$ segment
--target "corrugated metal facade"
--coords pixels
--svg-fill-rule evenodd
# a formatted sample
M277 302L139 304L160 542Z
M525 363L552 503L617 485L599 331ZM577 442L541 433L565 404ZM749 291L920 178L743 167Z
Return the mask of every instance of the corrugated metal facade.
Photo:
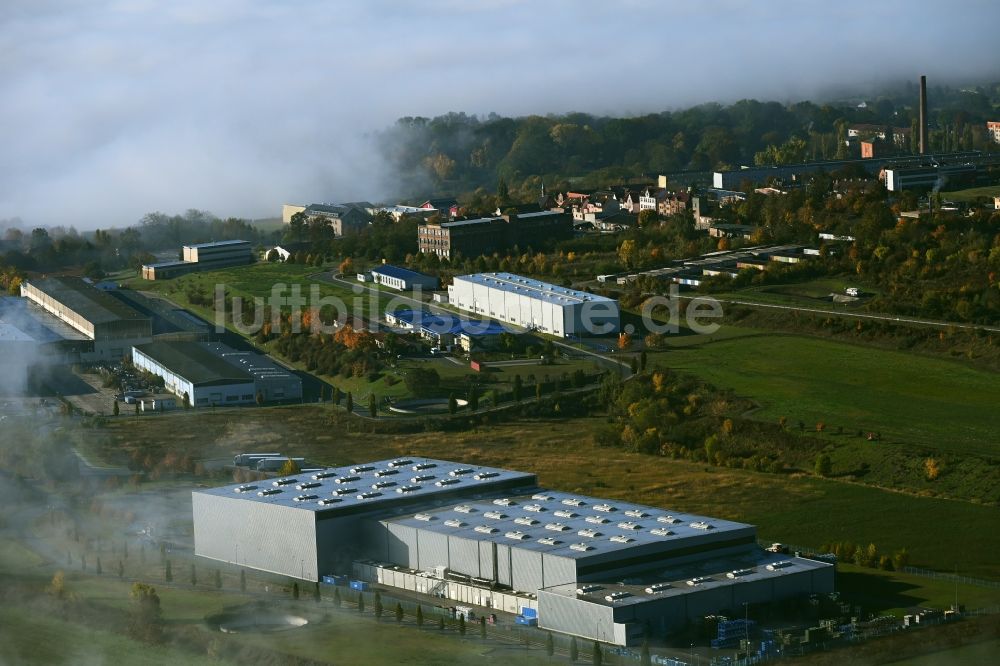
M538 590L538 605L539 627L612 644L616 643L613 608L568 597L562 595Z
M290 507L193 492L192 497L194 528L195 555L270 572L313 581L318 580L315 514Z

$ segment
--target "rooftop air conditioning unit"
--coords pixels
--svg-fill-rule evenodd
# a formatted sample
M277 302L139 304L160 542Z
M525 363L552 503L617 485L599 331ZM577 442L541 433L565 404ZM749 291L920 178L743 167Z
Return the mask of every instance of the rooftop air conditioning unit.
M654 594L663 592L671 588L671 585L668 583L657 583L649 586L644 589L647 594Z

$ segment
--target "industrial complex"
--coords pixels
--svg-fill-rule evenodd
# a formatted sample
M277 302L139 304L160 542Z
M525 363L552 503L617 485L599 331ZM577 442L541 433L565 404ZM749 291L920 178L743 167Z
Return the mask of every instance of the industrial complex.
M456 276L448 289L449 303L462 310L488 316L521 327L563 337L586 334L607 334L617 332L620 321L618 302L613 299L508 273L499 272Z
M27 281L21 285L21 295L49 314L60 320L85 337L91 343L81 350L76 360L82 362L93 362L122 359L130 353L133 345L152 342L152 322L150 318L106 292L79 278L63 278L59 277Z
M250 242L241 240L228 240L183 246L182 251L182 260L153 263L142 266L142 278L149 280L166 279L193 272L249 264L253 261Z
M179 397L187 399L190 406L198 407L202 406L252 404L259 400L266 402L302 399L302 381L297 375L277 364L267 357L253 352L235 350L223 344L186 341L157 341L132 348L132 361L136 367L163 378L165 388Z
M766 552L757 546L755 526L634 504L539 489L535 474L414 457L329 469L296 476L193 491L195 553L203 557L311 581L346 572L362 580L512 613L530 612L542 628L617 645L640 643L646 630L669 634L696 617L756 604L834 590L834 567L826 562Z

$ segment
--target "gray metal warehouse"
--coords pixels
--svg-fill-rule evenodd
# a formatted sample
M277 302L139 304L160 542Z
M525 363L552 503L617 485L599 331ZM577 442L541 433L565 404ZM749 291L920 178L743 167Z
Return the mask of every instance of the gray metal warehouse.
M192 406L253 404L259 394L265 402L302 399L302 381L297 375L263 355L252 352L235 350L223 344L173 340L135 346L132 350L132 360L135 366L163 378L166 389L179 397L188 399Z
M636 644L648 626L666 634L692 618L756 603L834 590L834 567L828 563L764 552L757 546L755 526L638 505L538 489L534 474L421 458L407 458L327 470L313 474L193 492L195 552L201 556L312 581L326 574L347 572L381 584L512 612L528 607L537 609L539 627L618 645Z

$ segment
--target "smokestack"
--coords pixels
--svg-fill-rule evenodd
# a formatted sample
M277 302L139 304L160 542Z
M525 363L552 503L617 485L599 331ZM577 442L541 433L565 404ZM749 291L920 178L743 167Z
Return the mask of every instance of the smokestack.
M927 111L926 76L922 75L920 79L919 106L919 154L925 154L928 148L927 125L928 122Z

